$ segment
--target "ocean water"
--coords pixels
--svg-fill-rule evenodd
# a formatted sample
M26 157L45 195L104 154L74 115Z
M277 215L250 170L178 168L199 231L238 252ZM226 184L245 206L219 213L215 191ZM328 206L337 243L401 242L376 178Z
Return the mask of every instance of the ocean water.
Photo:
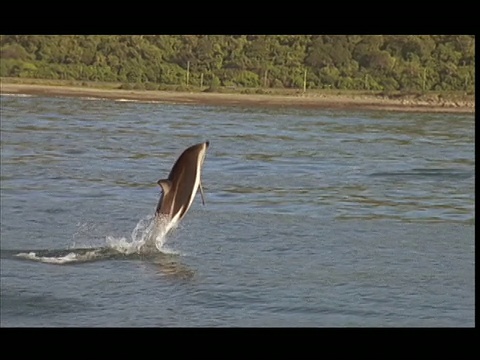
M31 97L2 95L1 108L1 326L91 326L241 327L474 326L475 298L475 156L474 115L428 114L200 106L70 98ZM187 215L174 231L165 236L155 236L156 247L146 248L146 240L152 237L153 214L161 192L156 180L167 176L177 157L189 146L209 139L210 143L202 174L206 205L202 206L199 193Z

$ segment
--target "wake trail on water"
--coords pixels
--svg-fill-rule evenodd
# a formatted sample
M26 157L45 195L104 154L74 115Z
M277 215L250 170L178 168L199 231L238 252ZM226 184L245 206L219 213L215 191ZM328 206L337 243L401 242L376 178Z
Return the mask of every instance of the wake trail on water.
M40 250L16 253L15 257L52 264L60 264L77 263L119 258L142 258L164 254L177 254L179 253L165 246L167 239L167 233L171 230L175 228L178 224L171 223L165 218L149 215L138 222L133 230L129 240L125 237L106 236L106 246L100 247L78 248L73 248L61 250Z

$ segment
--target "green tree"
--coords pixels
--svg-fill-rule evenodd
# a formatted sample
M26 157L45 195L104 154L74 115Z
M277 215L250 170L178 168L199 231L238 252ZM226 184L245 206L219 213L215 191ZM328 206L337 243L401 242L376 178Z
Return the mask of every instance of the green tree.
M351 89L456 90L475 91L475 37L471 35L241 35L67 35L1 35L0 40L0 70L2 76L101 81L112 81L150 84L151 89L156 84L184 84L188 63L191 85L198 85L203 73L205 87L215 78L223 85L246 86L270 86L292 88L303 88L304 72L306 68L308 87Z

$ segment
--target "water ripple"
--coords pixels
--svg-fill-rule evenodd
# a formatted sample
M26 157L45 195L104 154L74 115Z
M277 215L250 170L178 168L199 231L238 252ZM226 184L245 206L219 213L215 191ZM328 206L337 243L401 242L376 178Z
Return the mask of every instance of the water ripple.
M128 239L139 220L153 214L161 192L156 180L167 177L174 162L186 146L209 139L210 143L202 175L206 206L197 198L182 224L168 239L168 244L181 250L181 263L195 272L195 277L186 283L165 275L166 269L144 261L108 261L63 268L2 258L2 310L2 324L105 326L269 326L377 326L474 325L475 119L470 115L418 114L393 114L385 112L352 112L287 109L254 109L34 97L2 97L1 146L1 249L67 249L72 245L101 246L108 239ZM74 305L56 309L55 304L64 300ZM41 312L35 314L33 304L40 299Z

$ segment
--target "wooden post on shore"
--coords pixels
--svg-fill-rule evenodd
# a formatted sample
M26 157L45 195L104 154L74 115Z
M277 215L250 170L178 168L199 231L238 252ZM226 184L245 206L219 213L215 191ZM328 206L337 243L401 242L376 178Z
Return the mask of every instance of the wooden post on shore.
M204 74L202 73L201 72L200 85L200 90L202 90L203 86L203 78Z
M422 88L425 93L426 78L426 72L427 68L424 68L423 75L423 84Z
M307 69L305 69L304 72L304 76L303 89L303 93L306 93L306 83Z
M189 67L190 63L191 62L187 61L187 66L186 81L186 86L190 85L189 84Z
M266 89L267 85L267 78L268 70L269 69L265 70L264 81L264 86Z

